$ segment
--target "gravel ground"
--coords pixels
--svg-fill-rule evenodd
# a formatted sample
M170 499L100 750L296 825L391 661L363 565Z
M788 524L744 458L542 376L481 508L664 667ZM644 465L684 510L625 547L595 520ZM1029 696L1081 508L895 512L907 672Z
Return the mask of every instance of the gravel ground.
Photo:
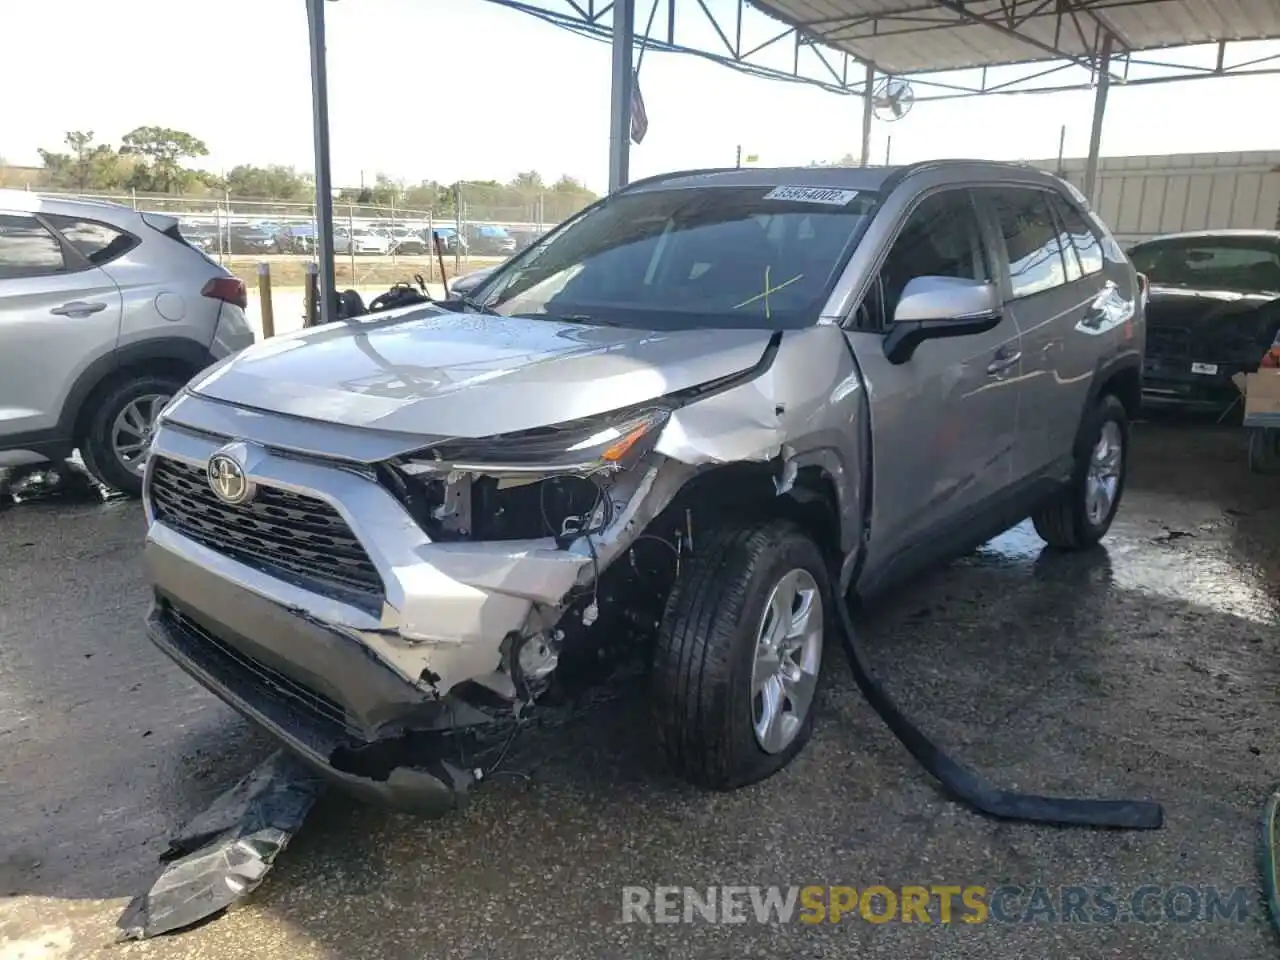
M1280 770L1276 717L1280 504L1275 481L1248 475L1240 429L1164 422L1137 427L1130 490L1105 550L1089 556L1040 555L1036 538L1023 527L864 612L860 625L869 655L911 716L997 784L1071 796L1153 797L1166 804L1166 826L1148 834L1054 829L985 820L944 799L860 698L837 654L814 741L793 767L766 783L729 795L705 795L672 779L653 748L639 692L628 687L561 728L533 733L510 768L523 774L490 782L463 814L425 822L326 796L265 884L246 905L195 930L143 944L107 947L124 900L150 883L165 836L271 750L270 744L151 649L140 629L147 598L138 563L143 520L135 503L71 501L20 505L0 519L0 960L94 956L104 951L160 958L289 956L295 958L704 958L856 956L1002 958L1152 957L1244 960L1274 956L1276 942L1256 897L1257 816ZM1122 906L1115 922L1062 921L961 923L715 924L621 924L624 885L704 886L714 884L1019 886L1025 895L1005 902L1004 918L1025 913L1036 885L1110 885ZM1143 884L1249 889L1248 918L1205 922L1137 922L1123 906Z

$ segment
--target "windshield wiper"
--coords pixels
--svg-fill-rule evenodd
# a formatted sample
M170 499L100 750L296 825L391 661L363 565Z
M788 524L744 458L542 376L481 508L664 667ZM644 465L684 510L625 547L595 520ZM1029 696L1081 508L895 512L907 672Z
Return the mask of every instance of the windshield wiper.
M476 312L483 314L496 316L500 315L497 311L467 295L454 295L450 298L470 308Z

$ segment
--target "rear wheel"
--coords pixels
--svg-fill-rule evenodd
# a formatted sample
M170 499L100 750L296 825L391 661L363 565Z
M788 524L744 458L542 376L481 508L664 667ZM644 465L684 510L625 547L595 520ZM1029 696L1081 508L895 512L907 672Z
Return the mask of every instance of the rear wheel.
M1077 459L1071 482L1032 517L1036 531L1050 546L1070 550L1086 549L1100 541L1110 528L1122 497L1127 473L1129 427L1125 408L1116 396L1109 394L1102 396L1089 414L1084 427L1085 451Z
M654 717L661 744L672 765L690 782L714 789L729 789L764 779L784 767L800 752L811 733L824 644L832 610L827 569L818 547L798 527L785 521L770 521L728 528L708 534L684 567L670 595L659 632L652 676Z
M94 402L95 408L89 419L80 447L86 468L104 485L135 497L141 495L143 472L152 433L161 410L183 385L182 380L166 375L141 374L130 378L114 386Z

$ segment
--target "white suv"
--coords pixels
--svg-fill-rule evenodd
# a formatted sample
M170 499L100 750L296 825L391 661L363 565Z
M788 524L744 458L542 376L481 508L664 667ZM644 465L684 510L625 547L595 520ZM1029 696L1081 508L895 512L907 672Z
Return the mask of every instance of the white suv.
M147 447L156 415L184 383L213 362L253 342L254 335L245 318L246 294L244 283L182 239L176 217L136 211L119 205L0 189L0 469L65 458L78 448L87 468L104 484L136 496L140 491Z

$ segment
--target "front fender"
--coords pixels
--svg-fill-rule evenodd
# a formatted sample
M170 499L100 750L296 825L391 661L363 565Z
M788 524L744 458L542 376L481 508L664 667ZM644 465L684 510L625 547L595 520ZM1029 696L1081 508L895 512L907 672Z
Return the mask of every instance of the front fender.
M864 384L843 333L838 327L825 325L783 333L773 363L754 379L675 411L655 449L665 456L694 467L747 463L777 462L776 492L787 493L802 468L816 468L830 484L840 522L839 543L846 554L861 542L864 523L865 490L869 463L869 425Z

